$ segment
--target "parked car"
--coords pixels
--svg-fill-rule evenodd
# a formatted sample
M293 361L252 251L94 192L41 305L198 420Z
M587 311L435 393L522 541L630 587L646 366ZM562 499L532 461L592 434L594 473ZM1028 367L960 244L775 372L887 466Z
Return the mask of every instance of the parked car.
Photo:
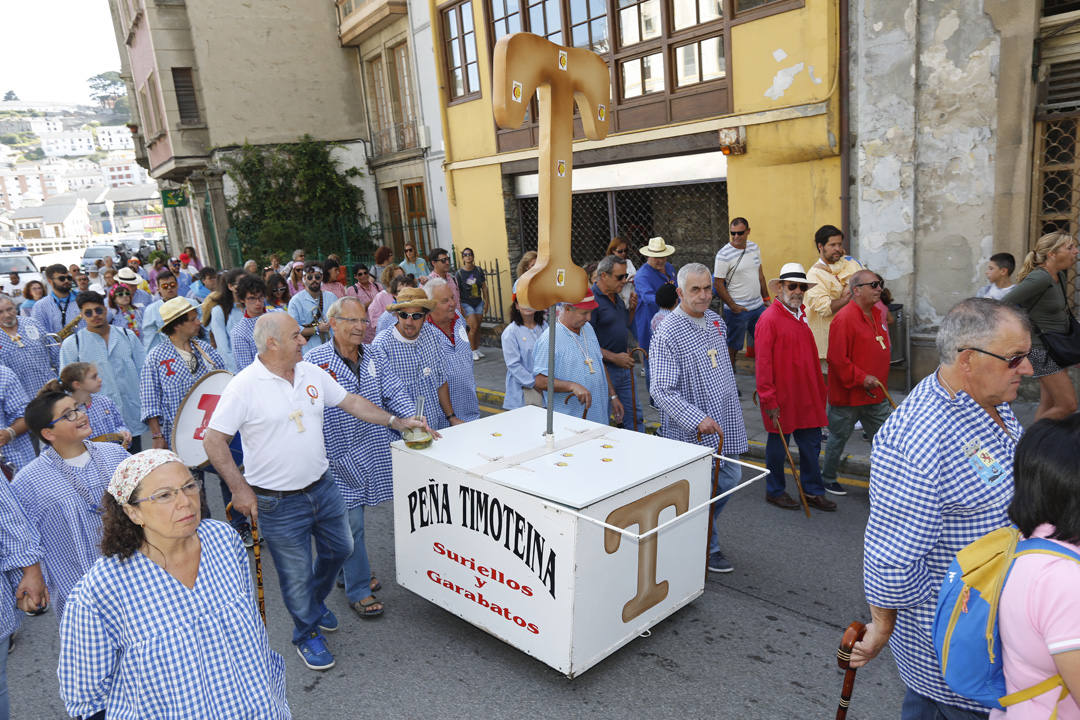
M92 246L86 249L81 259L80 264L84 271L87 271L95 265L97 260L107 257L112 257L114 264L118 267L122 267L122 260L114 245L104 244Z
M30 280L36 280L44 282L44 277L34 262L26 247L12 247L0 249L0 289L5 293L15 296L20 296L22 287ZM11 272L18 273L18 283L11 283Z

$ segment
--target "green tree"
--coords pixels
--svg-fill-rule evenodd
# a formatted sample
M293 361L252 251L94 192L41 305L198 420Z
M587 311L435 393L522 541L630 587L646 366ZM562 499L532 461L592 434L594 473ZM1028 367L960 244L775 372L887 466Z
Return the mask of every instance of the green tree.
M19 99L17 95L14 90L10 90L5 93L4 98L3 96L4 101L18 101Z
M337 252L347 258L372 251L374 247L370 232L370 222L364 213L363 191L349 181L364 174L356 167L344 168L330 153L339 144L317 141L307 134L296 143L267 146L255 146L245 143L235 155L224 159L230 177L237 185L237 195L228 208L230 224L236 229L244 257L267 257L275 251L287 257L295 248L303 248L313 257Z
M23 156L26 160L33 161L44 159L45 155L43 149L39 147L36 147L23 153Z
M118 100L126 95L126 87L119 73L115 71L108 71L91 77L87 79L90 90L90 97L98 101L103 108L113 108Z

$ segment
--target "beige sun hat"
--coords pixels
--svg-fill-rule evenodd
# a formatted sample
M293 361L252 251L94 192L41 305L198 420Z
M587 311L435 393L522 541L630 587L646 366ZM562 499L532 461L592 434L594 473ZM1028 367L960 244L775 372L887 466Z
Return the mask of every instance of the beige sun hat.
M134 270L125 266L118 271L115 278L117 282L129 285L137 285L141 279Z
M168 325L179 318L184 316L196 309L187 298L177 296L167 301L160 306L160 314L162 321L162 326Z
M437 302L436 300L428 298L426 293L423 289L406 287L400 289L397 297L397 301L386 308L387 311L395 312L400 309L408 307L420 307L429 311L434 308Z
M640 254L649 257L665 257L674 254L676 247L666 244L662 237L659 236L650 238L647 246L639 249Z

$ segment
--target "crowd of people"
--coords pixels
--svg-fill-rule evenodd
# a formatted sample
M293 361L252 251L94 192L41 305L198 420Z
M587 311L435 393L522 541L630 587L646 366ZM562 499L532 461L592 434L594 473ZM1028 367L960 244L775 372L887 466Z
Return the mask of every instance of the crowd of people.
M305 252L221 272L198 262L193 249L145 270L138 262L90 273L56 264L45 268L46 288L25 287L23 299L0 295L0 451L10 483L0 483L0 551L11 602L0 604L0 644L10 646L22 614L57 613L61 629L59 676L64 704L73 718L191 716L227 696L258 717L289 718L282 658L270 648L257 610L246 550L263 541L274 562L298 657L311 670L328 670L336 663L326 636L342 624L325 602L338 585L358 618L368 620L386 611L363 537L365 509L393 498L389 443L408 430L431 433L480 418L474 369L489 291L472 249L463 248L456 273L448 251L436 247L421 258L410 241L399 264L388 247L347 271L338 257L308 261ZM790 261L768 279L747 219L738 217L711 268L696 262L674 265L677 248L656 236L636 251L646 260L635 268L627 241L616 237L593 267L586 297L550 309L525 307L514 292L501 341L506 371L505 409L552 401L555 411L645 432L634 379L643 374L665 438L703 445L730 459L748 451L747 433L735 376L738 352L753 353L757 401L767 434L765 502L786 511L802 507L788 492L784 464L791 439L799 449L801 488L808 509L837 512L838 468L848 438L859 429L873 442L864 581L873 622L853 653L853 664L866 663L889 642L907 689L903 718L986 717L984 709L949 691L927 637L937 589L950 559L967 543L1014 520L1025 533L1077 546L1080 493L1068 454L1020 466L1025 443L1077 440L1075 393L1048 334L1068 330L1067 271L1077 260L1077 243L1060 232L1040 238L1012 283L1013 256L996 253L987 265L988 286L947 313L937 337L940 365L895 410L888 391L893 315L883 277L845 253L843 231L827 224L813 235L818 259L809 269ZM1080 690L1077 594L1047 591L1059 606L1009 584L1002 619L1010 687L1055 666L1067 688ZM181 405L194 385L216 370L232 374L201 440L210 465L188 468L174 437ZM1023 375L1041 380L1040 423L1026 435L1009 408ZM1080 567L1032 561L1024 582L1080 587ZM723 501L715 503L706 564L711 573L735 570L720 546ZM224 523L210 519L206 479L213 475L231 512ZM716 490L722 493L742 482L739 464L716 459ZM1068 697L1058 705L1059 718L1080 717ZM538 257L527 252L516 270L520 281ZM6 680L0 686L0 719L7 716ZM549 364L549 323L554 323L554 364ZM1055 499L1042 503L1026 481Z

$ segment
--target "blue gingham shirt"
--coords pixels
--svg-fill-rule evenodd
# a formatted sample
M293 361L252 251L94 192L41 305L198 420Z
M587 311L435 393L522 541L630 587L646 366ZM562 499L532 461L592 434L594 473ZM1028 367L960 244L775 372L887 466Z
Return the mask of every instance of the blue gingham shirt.
M171 447L172 427L181 402L196 381L211 371L225 369L225 362L218 352L207 343L194 338L190 341L197 364L194 374L172 342L167 340L150 350L140 371L139 388L141 407L141 419L144 423L154 416L158 418L166 444ZM209 365L198 348L202 348L214 366Z
M394 326L399 318L395 312L387 311L380 314L377 324L377 333Z
M321 290L322 296L322 312L318 315L319 305L319 299L311 295L305 288L291 297L288 306L288 313L302 326L310 325L317 313L319 322L326 322L326 313L337 298L334 294L326 290ZM307 339L307 343L301 348L304 356L309 352L323 343L317 332ZM330 331L327 331L327 340L331 335Z
M61 347L60 356L61 367L77 361L96 364L102 383L101 392L110 397L120 410L125 424L136 437L148 429L142 421L139 393L139 375L145 356L142 344L137 336L127 328L110 327L108 343L99 335L86 329L81 330L66 339Z
M231 341L231 333L236 324L243 319L244 311L241 306L235 304L230 312L229 317L225 319L223 309L219 304L212 308L209 328L213 336L217 350L226 363L226 368L231 372L235 373L239 370L235 365Z
M121 446L111 443L96 443L84 441L91 457L89 463L80 469L69 465L50 447L45 447L38 457L17 473L11 484L11 490L40 536L44 572L53 605L58 615L62 615L69 592L99 557L102 528L100 508L107 485L119 463L130 455Z
M501 335L501 344L504 362L507 369L506 373L504 401L502 407L507 410L522 407L524 403L523 388L535 385L534 362L534 348L539 337L547 333L547 323L531 328L512 322L506 326Z
M59 301L51 291L33 305L30 316L39 323L49 333L58 333L67 323L80 316L80 312L75 302L76 292L71 292L65 301ZM85 321L81 321L75 328L80 329L85 328Z
M131 312L133 315L133 331L140 339L142 334L144 309L140 306L133 306ZM122 328L129 328L128 321L131 314L119 311L111 311L112 315L110 322L111 325Z
M93 394L87 405L87 414L91 428L91 438L110 433L118 433L131 430L125 425L119 409L109 397L103 393Z
M586 419L605 425L609 424L609 392L606 371L603 366L601 349L592 326L587 323L582 327L579 334L575 334L560 322L556 321L555 373L548 370L549 338L547 333L541 335L535 345L533 355L533 375L543 374L549 378L579 383L591 393L591 402ZM581 419L584 407L572 393L556 392L554 396L554 412L564 413ZM594 372L590 372L585 360L586 354L591 361ZM546 391L543 397L549 397Z
M653 334L649 350L651 381L650 392L661 412L661 436L697 445L697 426L707 416L717 422L723 431L723 447L718 452L731 457L747 452L748 442L741 406L726 344L726 326L721 317L711 310L705 310L703 326L695 323L684 313L677 310L664 318ZM714 434L702 436L701 445L717 449L719 437ZM716 350L711 356L708 350Z
M48 381L57 378L57 370L59 359L59 345L50 345L51 341L46 338L46 330L36 320L26 317L17 317L19 342L15 342L6 332L0 330L0 362L14 371L27 395L32 399Z
M232 349L235 368L234 372L238 373L252 363L257 355L257 349L253 336L254 328L258 318L242 316L230 330L230 344ZM281 309L266 306L266 313L282 311Z
M460 315L456 315L453 331L456 340L452 343L445 333L431 322L430 315L427 324L432 325L445 360L447 380L453 412L464 422L474 421L480 417L471 346L468 339L467 327Z
M270 648L266 630L258 614L247 554L237 533L227 524L208 519L199 523L200 559L195 585L190 590L139 551L124 561L115 556L100 558L71 593L69 607L60 624L60 655L57 673L66 710L70 715L86 717L104 709L109 720L252 718L263 720L285 720L291 717L286 698L284 659Z
M13 371L0 364L0 428L6 428L24 416L26 406L30 400ZM26 466L36 456L28 430L0 447L0 454L17 470ZM5 438L9 435L5 432Z
M143 309L141 341L147 353L159 343L165 341L165 336L159 332L163 324L160 314L160 309L164 302L158 298ZM194 300L188 299L193 309L197 310L201 320L201 307Z
M1023 430L1006 402L996 408L1007 429L1003 429L964 391L951 398L934 373L922 380L876 434L872 449L869 497L871 505L865 535L864 562L864 589L870 605L898 610L895 628L889 642L903 682L915 692L950 705L985 712L984 708L951 692L942 678L930 632L939 590L948 565L959 550L988 532L1008 525L1007 509L1013 495L1013 455Z
M22 614L15 607L15 591L22 578L22 568L31 566L42 561L42 549L40 537L6 482L0 482L0 638L5 638L18 628Z
M414 400L422 394L424 398L424 414L431 428L437 430L448 427L449 423L439 403L438 390L446 381L445 360L440 350L437 335L440 331L425 322L416 340L410 343L400 340L395 326L377 333L371 345L385 354L392 373L404 383L408 393Z
M359 505L370 506L392 499L392 464L389 444L401 436L384 425L367 423L336 407L326 406L324 410L323 433L331 475L350 509ZM325 370L350 393L361 395L374 404L399 417L409 417L415 414L414 402L403 382L391 370L385 353L369 345L364 347L359 364L359 378L347 365L330 342L317 347L305 359Z

